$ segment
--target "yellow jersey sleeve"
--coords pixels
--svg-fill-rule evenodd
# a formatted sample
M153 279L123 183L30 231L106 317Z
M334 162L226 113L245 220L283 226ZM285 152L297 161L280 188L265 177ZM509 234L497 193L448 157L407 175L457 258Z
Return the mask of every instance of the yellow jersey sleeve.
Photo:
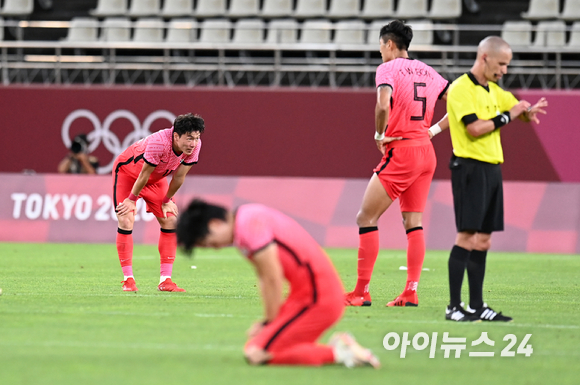
M461 81L449 90L448 97L447 106L452 108L454 117L459 122L461 122L463 117L473 114L477 114L477 107L474 103L475 99L471 88L464 86Z

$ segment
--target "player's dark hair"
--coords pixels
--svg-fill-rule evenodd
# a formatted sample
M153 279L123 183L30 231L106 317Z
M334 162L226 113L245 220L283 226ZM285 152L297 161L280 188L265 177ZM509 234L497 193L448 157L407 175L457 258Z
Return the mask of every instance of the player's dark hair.
M174 122L174 130L180 137L185 134L193 132L198 132L203 133L205 128L205 124L203 118L196 114L188 113L177 116Z
M386 43L389 39L396 45L399 50L408 50L410 44L413 37L413 33L412 29L409 25L405 25L402 21L398 20L394 20L381 28L379 38L383 40Z
M223 207L211 204L199 199L194 199L184 212L180 212L176 232L178 243L186 254L190 255L196 244L203 240L209 233L209 222L213 219L218 219L226 221L227 214L227 210Z

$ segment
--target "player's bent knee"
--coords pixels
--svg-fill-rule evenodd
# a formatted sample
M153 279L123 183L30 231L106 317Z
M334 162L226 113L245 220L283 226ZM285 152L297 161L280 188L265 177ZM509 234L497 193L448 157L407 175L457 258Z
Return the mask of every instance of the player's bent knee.
M134 221L134 217L130 215L124 215L122 216L118 216L118 223L120 228L128 230L133 229Z
M377 224L373 224L373 220L372 216L369 215L362 210L357 213L356 219L356 223L359 228L362 227L367 227L374 226Z
M176 217L172 215L168 215L167 218L158 218L158 221L162 228L169 229L175 229L177 226L177 217Z

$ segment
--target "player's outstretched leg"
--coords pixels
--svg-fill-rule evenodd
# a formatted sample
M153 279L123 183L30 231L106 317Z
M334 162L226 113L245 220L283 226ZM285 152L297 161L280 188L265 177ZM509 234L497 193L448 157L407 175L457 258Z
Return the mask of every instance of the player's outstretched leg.
M370 350L363 347L355 340L353 336L348 333L342 332L337 332L329 339L329 345L333 347L335 356L335 361L346 366L346 367L351 368L361 366L371 366L377 369L380 367L380 363L378 359Z
M355 290L345 295L345 306L371 306L372 302L369 290L369 285L375 263L378 255L379 247L379 233L377 227L359 228L359 246L358 253L357 276L357 282Z

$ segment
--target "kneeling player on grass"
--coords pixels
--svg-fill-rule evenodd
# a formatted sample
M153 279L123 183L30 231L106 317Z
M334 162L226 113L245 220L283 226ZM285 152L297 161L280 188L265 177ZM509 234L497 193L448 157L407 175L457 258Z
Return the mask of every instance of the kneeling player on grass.
M368 350L362 347L348 333L337 333L332 337L329 346L316 343L320 336L341 318L344 310L343 299L344 291L340 280L328 257L312 237L292 219L278 211L258 204L241 205L234 213L222 207L212 205L200 200L194 200L180 216L177 227L177 239L187 253L195 247L207 247L220 248L233 245L255 266L265 310L264 320L255 323L248 331L249 339L243 351L249 364L298 365L318 365L340 363L349 367L365 365L380 366L377 358ZM283 285L286 278L291 290L287 298L283 300Z
M164 129L152 134L128 147L116 160L113 167L113 199L118 220L117 243L118 254L124 276L123 291L137 291L132 269L132 261L133 245L132 232L135 220L136 202L139 198L145 199L147 212L152 212L161 226L159 241L160 265L160 283L157 290L173 292L185 292L170 279L177 246L175 231L178 211L176 205L171 199L181 186L187 173L198 160L201 144L200 136L205 130L204 120L198 115L188 113L177 117L172 128ZM165 177L175 172L169 185Z

